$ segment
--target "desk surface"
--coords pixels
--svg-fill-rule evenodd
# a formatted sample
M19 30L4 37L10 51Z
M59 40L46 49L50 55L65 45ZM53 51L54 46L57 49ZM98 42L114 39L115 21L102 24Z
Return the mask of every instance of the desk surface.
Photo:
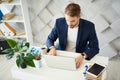
M99 56L95 56L92 60L88 61L85 60L81 66L77 71L71 71L59 69L51 68L49 68L45 63L43 58L42 63L42 67L40 68L36 68L28 67L25 69L21 69L16 67L18 66L15 65L13 66L11 70L12 74L13 77L17 79L24 80L83 80L83 74L82 74L84 70L84 66L87 64L90 64L95 62L100 64L103 65L108 65L108 59L107 57ZM106 78L105 77L105 73L106 75L105 71L103 74L103 78L102 79Z

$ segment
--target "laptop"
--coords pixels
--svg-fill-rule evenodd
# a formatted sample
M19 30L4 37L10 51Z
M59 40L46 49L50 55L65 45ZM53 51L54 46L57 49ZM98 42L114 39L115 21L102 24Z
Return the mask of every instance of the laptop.
M75 57L80 54L73 52L61 51L57 50L56 53L57 51L57 55L56 56L48 55L44 55L45 61L48 67L61 69L70 70L77 70L76 66Z

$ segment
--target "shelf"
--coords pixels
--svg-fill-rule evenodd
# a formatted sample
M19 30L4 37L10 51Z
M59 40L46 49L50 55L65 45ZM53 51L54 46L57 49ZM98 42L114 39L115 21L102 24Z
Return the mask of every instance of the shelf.
M15 17L9 20L3 20L0 22L24 22L23 19L23 17L21 16L15 16Z
M7 38L17 40L15 41L20 42L26 39L26 36L0 36L0 38Z
M0 36L0 37L7 38L26 38L26 36Z
M18 37L22 38L26 38L26 37L25 33L24 33L20 35L10 36L1 36L0 34L0 37L15 37L20 38Z
M13 1L9 3L7 2L2 2L0 5L21 5L20 2L20 0L13 0Z

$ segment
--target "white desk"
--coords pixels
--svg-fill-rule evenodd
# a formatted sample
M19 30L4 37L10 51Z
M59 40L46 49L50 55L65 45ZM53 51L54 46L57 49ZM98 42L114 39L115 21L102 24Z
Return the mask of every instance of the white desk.
M92 60L88 61L84 61L81 67L76 71L71 71L59 69L51 68L47 67L47 66L44 61L44 59L42 63L43 63L42 67L38 69L30 67L25 68L27 69L23 69L17 68L17 67L16 65L12 67L11 72L12 72L12 76L17 79L24 80L83 80L82 76L84 75L82 74L84 69L84 65L87 64L96 62L97 63L104 65L108 65L108 58L106 57L99 56L95 56ZM106 70L103 74L102 79L103 80L105 80L106 72Z

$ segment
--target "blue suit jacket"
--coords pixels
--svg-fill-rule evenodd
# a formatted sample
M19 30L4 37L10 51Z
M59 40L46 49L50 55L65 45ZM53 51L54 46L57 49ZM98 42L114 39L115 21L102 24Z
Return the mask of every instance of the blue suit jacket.
M92 57L98 53L99 53L99 48L98 41L94 25L93 23L83 19L80 19L80 21L78 31L76 45L76 51L77 53L81 53L85 52L88 56L87 60L88 58L88 60L92 58ZM47 42L46 42L48 49L50 46L54 46L54 43L58 37L59 42L58 46L55 48L59 50L64 50L66 49L67 39L68 26L66 22L65 18L58 18L56 21L55 25L48 37L47 40Z

